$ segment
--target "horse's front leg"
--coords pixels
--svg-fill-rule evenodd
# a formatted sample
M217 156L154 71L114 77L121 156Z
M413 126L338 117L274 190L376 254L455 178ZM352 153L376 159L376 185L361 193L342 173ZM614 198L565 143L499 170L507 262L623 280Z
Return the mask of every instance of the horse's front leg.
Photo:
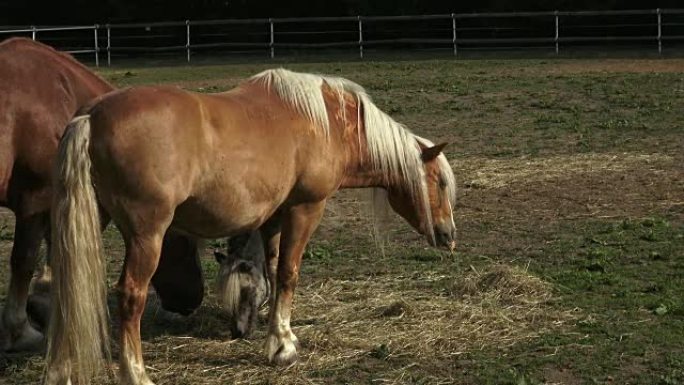
M124 266L118 285L119 293L119 310L121 319L120 330L120 384L125 385L154 385L146 374L142 356L142 352L140 332L140 321L145 306L148 289L151 279L158 265L164 231L155 234L133 236L126 240L126 254Z
M278 258L278 267L276 285L276 294L275 305L270 308L269 317L269 330L267 340L267 352L269 360L279 365L289 365L297 361L297 339L290 328L291 307L294 293L298 280L302 255L311 235L316 228L322 216L325 206L325 201L315 203L298 205L285 210L282 214L282 230L280 242L280 254Z

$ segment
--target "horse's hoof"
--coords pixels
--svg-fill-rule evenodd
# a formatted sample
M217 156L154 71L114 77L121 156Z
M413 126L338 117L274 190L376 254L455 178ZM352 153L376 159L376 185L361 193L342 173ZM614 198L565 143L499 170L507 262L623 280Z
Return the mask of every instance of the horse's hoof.
M8 350L11 351L39 352L45 349L46 344L46 340L43 334L34 328L27 322L26 322L21 333L17 339L12 342Z
M278 340L278 338L274 336L269 336L267 340L267 349L269 362L270 362L278 366L289 366L295 363L298 359L297 348L295 345L296 339L293 334L291 339Z
M296 363L298 356L297 351L293 343L292 345L284 345L277 351L272 360L273 364L277 366L286 367L290 366Z
M0 324L0 352L4 352L10 349L11 345L10 336L2 326L1 322Z
M44 333L46 332L49 324L49 319L51 311L51 305L49 297L45 295L36 294L32 294L28 296L27 305L27 314L30 320L34 322L38 328L38 330Z

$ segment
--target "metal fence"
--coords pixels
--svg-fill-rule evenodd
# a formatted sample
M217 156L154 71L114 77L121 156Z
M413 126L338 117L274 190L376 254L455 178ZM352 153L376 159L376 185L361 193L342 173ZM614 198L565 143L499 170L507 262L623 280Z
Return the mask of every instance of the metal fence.
M684 42L684 9L652 9L646 10L497 13L402 16L241 19L115 24L78 26L24 27L0 27L0 38L12 36L29 36L66 51L77 54L92 54L98 67L102 55L106 56L107 65L111 65L113 56L135 56L166 53L177 56L180 52L189 63L193 56L208 52L242 53L259 53L271 58L293 52L308 52L318 49L336 49L349 51L361 58L370 49L408 50L427 49L447 50L457 56L464 50L521 49L542 49L559 54L561 50L588 47L622 47L657 50L661 54L665 46Z

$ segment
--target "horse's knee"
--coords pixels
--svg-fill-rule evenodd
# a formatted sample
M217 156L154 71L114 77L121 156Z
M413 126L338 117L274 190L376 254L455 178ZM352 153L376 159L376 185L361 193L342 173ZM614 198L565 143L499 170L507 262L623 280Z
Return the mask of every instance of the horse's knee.
M284 270L280 269L277 278L277 285L280 291L290 292L295 290L297 285L299 276L297 271L289 269Z
M143 288L131 282L124 281L119 283L117 290L119 299L119 309L121 317L125 319L131 318L137 314L142 314L145 304L147 293L147 287Z

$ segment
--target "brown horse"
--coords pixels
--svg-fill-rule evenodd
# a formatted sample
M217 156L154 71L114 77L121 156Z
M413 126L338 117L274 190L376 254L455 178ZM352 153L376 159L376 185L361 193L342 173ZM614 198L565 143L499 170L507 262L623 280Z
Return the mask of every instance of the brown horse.
M406 129L377 108L361 87L345 79L295 73L284 70L269 70L255 76L227 93L203 95L168 87L139 87L112 93L90 106L70 124L60 145L56 174L52 230L55 310L51 319L47 363L47 384L65 384L72 378L85 385L103 367L103 347L108 346L104 269L97 205L99 201L121 232L126 246L124 267L119 281L120 339L120 379L122 384L152 384L144 371L140 335L140 318L146 301L147 289L159 261L163 235L170 228L196 238L217 238L260 228L270 264L277 259L276 297L270 309L267 348L268 359L278 364L290 364L297 359L297 340L290 327L291 307L303 250L322 216L327 199L340 188L375 187L388 193L386 201L433 245L453 248L455 229L452 214L453 173L438 159L444 145L428 147Z
M78 108L95 97L113 89L111 85L71 57L40 43L25 38L12 38L0 43L0 205L8 208L14 213L16 220L13 246L10 260L11 274L7 298L0 323L0 351L32 349L39 347L43 336L30 325L26 313L29 284L37 262L40 243L49 230L49 209L51 202L51 179L53 160L56 156L59 140L67 124Z

